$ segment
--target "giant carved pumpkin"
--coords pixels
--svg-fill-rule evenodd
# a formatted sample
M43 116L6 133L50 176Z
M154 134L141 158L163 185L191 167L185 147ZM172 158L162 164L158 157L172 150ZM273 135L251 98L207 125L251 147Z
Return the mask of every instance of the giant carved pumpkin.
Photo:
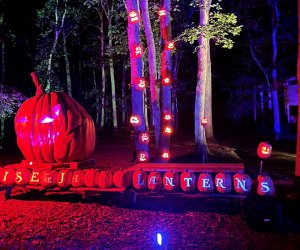
M93 120L79 103L65 93L59 92L52 92L45 94L35 75L31 74L37 89L36 95L23 103L16 114L14 122L17 139L17 143L25 158L30 161L41 162L71 162L86 159L93 150L95 145L95 130Z

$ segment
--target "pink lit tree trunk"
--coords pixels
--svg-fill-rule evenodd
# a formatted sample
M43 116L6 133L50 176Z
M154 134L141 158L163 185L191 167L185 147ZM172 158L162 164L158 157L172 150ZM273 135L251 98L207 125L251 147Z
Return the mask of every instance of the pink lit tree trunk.
M161 61L161 92L160 90L161 96L161 131L159 143L159 153L160 157L164 152L169 152L170 140L170 133L165 133L165 129L168 124L163 118L164 114L171 114L171 85L164 85L164 79L169 78L170 80L172 70L171 69L171 50L165 50L165 46L171 39L170 13L170 0L161 0L161 9L165 10L166 14L160 17L161 44L162 48Z
M140 4L142 13L144 28L147 41L148 49L149 74L150 82L150 87L151 105L153 121L155 131L156 145L157 150L158 148L158 144L160 136L160 116L159 97L158 90L156 86L157 75L156 60L156 56L154 40L153 34L150 21L148 6L148 0L143 0Z
M132 89L131 87L132 103L132 114L140 116L141 120L141 124L139 126L135 126L134 128L135 148L136 152L145 151L149 152L149 147L147 144L143 144L139 143L138 137L139 133L145 131L145 119L143 101L144 95L144 91L138 90L134 87L134 84L138 78L143 77L143 61L142 57L136 57L134 47L141 44L139 36L139 22L135 23L129 23L127 28L128 34L128 44L130 52L131 77ZM130 13L132 11L139 12L138 4L138 0L126 0L126 5L127 13Z
M299 177L300 177L300 90L299 92L300 88L300 4L298 0L298 49L297 68L297 73L298 91L298 112L297 135L297 139L296 154L296 158L295 175Z

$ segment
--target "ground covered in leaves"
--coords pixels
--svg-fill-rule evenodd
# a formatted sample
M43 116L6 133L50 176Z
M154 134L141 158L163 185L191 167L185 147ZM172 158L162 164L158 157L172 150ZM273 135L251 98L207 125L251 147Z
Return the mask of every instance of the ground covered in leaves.
M265 163L265 171L269 172L274 178L278 195L276 200L251 198L246 204L245 211L241 209L240 203L237 199L169 197L138 197L136 206L124 206L117 195L106 195L85 200L78 194L63 194L47 193L43 195L37 193L14 189L12 199L4 201L4 192L0 192L0 249L159 249L156 240L156 234L161 232L163 239L162 249L299 249L300 241L300 212L299 192L297 181L293 176L295 155L292 151L278 144L273 146L274 152L271 159ZM98 164L115 170L128 167L134 164L134 146L128 134L105 136L100 134L97 140L97 145L93 156ZM212 159L222 161L244 161L245 169L253 178L257 174L259 162L255 155L255 143L243 147L235 141L231 141L220 144L211 145L211 150L215 155ZM194 160L192 155L193 143L191 139L174 138L172 142L172 156L181 162ZM22 157L16 152L13 156L8 154L1 156L1 165L18 162ZM282 220L276 219L275 212L278 205L282 213ZM271 219L264 222L264 218ZM151 151L155 150L152 144Z

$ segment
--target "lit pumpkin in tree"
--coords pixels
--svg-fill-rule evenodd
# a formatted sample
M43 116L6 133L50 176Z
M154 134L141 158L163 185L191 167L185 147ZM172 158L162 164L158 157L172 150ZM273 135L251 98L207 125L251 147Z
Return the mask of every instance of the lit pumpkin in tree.
M95 130L93 120L79 103L65 93L57 92L44 93L41 85L34 74L32 74L33 79L37 89L36 95L23 103L16 114L14 122L18 146L27 160L37 162L68 162L84 160L93 152L95 144Z
M150 172L148 176L148 189L152 191L157 191L161 190L163 185L162 181L162 177L160 173L156 171L152 171L154 172Z
M199 175L198 182L198 190L201 192L205 192L205 193L209 192L213 192L214 190L214 183L212 177L210 173L202 173Z
M249 193L251 191L252 181L252 180L249 175L248 175L244 173L238 173L233 176L234 184L234 188L237 193L241 193L241 194L245 193Z
M262 196L273 196L275 193L275 189L274 184L272 180L269 176L265 175L258 175L257 181L258 179L257 193Z
M163 177L163 183L165 190L171 191L175 191L180 187L179 174L175 172L171 171L169 171L165 173Z
M147 186L147 181L148 177L146 172L142 170L138 170L133 173L132 181L134 188L138 189L139 190L145 189Z
M228 193L230 192L232 188L232 184L231 175L227 173L221 172L217 174L215 178L215 185L217 190L221 193Z
M257 155L258 153L259 158L264 159L266 159L270 157L272 152L272 148L271 144L270 144L267 142L261 142L258 146L257 151Z
M124 170L124 171L119 170L121 171L116 171L113 176L113 182L116 187L122 188L126 188L130 186L132 177L132 173L128 171Z
M101 188L108 188L113 186L113 173L110 171L108 171L104 170L106 171L101 171L98 179L98 186Z
M195 190L196 188L196 183L197 185L196 179L196 175L193 173L188 171L184 171L180 176L180 182L181 188L183 191L190 192Z
M31 171L27 168L21 168L16 171L15 181L16 185L23 186L28 184L31 174Z

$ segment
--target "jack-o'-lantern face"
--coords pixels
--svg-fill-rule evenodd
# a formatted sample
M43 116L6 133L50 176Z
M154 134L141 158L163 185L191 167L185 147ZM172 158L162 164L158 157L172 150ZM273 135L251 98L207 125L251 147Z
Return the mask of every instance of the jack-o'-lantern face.
M83 160L93 151L95 143L95 132L93 120L87 113L80 104L66 94L61 93L52 92L48 94L37 95L29 99L22 104L17 113L14 121L17 138L17 143L25 158L30 161L37 162L62 162L79 160Z
M258 157L260 157L262 159L266 159L270 157L271 155L272 150L272 146L267 142L261 142L258 147L257 149L257 153Z
M141 124L141 118L137 115L132 115L130 118L130 122L132 126L140 126Z

